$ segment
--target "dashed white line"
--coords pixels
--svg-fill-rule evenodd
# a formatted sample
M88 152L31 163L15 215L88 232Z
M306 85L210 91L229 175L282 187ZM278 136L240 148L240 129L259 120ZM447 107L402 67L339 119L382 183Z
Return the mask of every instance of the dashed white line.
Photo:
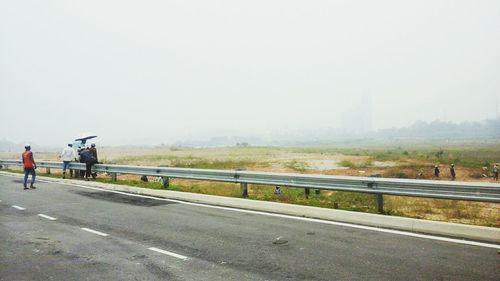
M42 214L38 214L38 216L51 220L56 220L56 218L52 217Z
M183 261L188 260L188 257L171 252L163 250L158 248L152 247L151 247L147 249L154 251L167 255L180 259L185 260Z
M92 233L102 236L106 237L107 236L109 235L105 233L104 233L94 230L87 228L81 228L82 230Z
M24 210L27 209L16 205L12 205L12 207L17 209L20 210Z

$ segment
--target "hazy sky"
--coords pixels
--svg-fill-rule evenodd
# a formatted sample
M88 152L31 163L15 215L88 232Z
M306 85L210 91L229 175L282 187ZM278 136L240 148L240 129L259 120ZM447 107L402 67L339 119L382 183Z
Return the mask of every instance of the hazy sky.
M372 129L411 125L415 120L471 121L497 117L500 100L500 1L438 1L371 1L297 0L159 1L0 1L0 138L44 144L63 144L85 132L97 133L104 144L122 143L169 143L182 138L194 138L228 134L255 135L299 129L341 128L358 124L356 117L367 118Z

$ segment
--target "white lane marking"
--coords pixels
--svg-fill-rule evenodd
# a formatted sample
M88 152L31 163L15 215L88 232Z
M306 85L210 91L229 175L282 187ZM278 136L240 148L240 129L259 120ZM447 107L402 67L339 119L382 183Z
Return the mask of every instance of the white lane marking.
M172 199L168 199L129 193L111 190L106 190L102 188L91 187L82 185L62 182L58 182L42 180L38 180L48 183L50 183L80 187L88 189L106 192L111 192L124 195L153 199L163 201L175 202L181 204L231 211L268 216L304 221L341 226L378 232L387 233L411 237L447 242L459 244L483 247L496 249L500 249L500 245L495 244L450 238L430 235L428 234L421 234L404 231L394 230L368 226L359 225L348 223L339 222L308 218L272 213L268 213L261 211L256 211L241 209L226 207L207 205L183 201ZM11 177L15 177L17 176L6 175Z
M158 248L152 247L151 247L147 249L154 251L167 255L180 259L184 260L188 260L188 257L184 256L171 252L163 250Z
M51 220L56 220L56 218L52 217L42 214L38 214L38 216Z
M20 210L24 210L27 209L16 205L12 205L12 207L17 209Z
M94 230L87 228L81 228L82 230L96 234L102 236L103 236L105 237L109 235L105 233L104 233Z

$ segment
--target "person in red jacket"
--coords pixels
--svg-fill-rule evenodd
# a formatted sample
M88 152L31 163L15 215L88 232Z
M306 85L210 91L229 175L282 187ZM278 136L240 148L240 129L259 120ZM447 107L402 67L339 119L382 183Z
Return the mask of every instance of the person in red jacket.
M36 188L34 185L35 180L36 176L35 170L36 168L36 164L34 160L30 145L26 143L25 147L25 151L22 155L22 159L24 171L24 190L28 189L27 184L27 182L29 174L33 175L32 176L30 187L30 188L34 189Z

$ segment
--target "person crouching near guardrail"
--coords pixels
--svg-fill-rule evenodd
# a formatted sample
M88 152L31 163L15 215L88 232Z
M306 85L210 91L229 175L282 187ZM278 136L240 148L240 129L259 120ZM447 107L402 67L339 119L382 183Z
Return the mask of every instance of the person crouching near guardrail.
M68 144L67 147L64 148L59 157L63 162L63 173L62 178L64 179L66 174L66 170L68 167L71 161L77 158L76 154L73 148L72 149L72 144Z
M31 150L31 146L28 144L25 145L25 150L22 155L22 159L24 171L24 190L28 189L27 184L27 180L30 173L32 175L30 187L31 189L35 189L36 187L34 186L36 175L35 171L36 167L36 164Z
M90 150L85 148L86 149L82 149L80 153L80 162L86 164L85 179L87 181L88 181L90 176L91 176L91 172L92 166L96 163L96 159L95 158L92 154Z

